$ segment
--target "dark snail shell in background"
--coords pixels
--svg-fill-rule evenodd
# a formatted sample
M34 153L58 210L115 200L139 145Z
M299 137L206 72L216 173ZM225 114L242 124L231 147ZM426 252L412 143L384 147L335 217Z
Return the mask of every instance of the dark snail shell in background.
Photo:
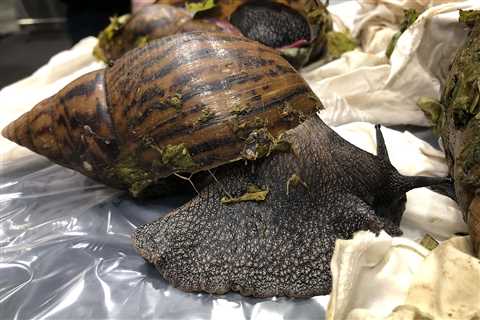
M99 36L100 43L96 50L96 56L107 62L116 59L129 49L143 45L147 42L173 33L191 31L220 31L235 34L241 33L245 36L279 50L289 61L294 66L298 68L310 62L324 54L327 42L326 33L332 29L331 18L325 6L321 2L312 0L285 0L263 1L227 0L217 0L214 7L207 10L196 12L192 22L183 20L187 1L171 0L158 0L156 4L142 9L124 22L120 27L115 19L110 26ZM152 21L141 16L151 11L160 12L168 16L162 18L158 17L164 21L171 20L171 27L162 27L159 32L151 32ZM178 12L158 9L154 6L171 6L177 8ZM144 26L131 31L133 25ZM141 22L134 24L129 20L136 20ZM194 21L203 21L198 24Z
M112 18L111 23L106 29L99 34L99 42L94 51L94 56L107 63L117 59L126 52L136 47L140 47L153 40L177 33L193 31L211 31L242 35L278 50L294 67L298 68L319 57L325 53L327 40L326 33L332 29L331 18L325 6L320 2L309 0L248 1L243 0L223 1L215 1L215 7L192 14L185 9L187 2L174 0L160 0L154 4L143 8L132 15Z
M194 173L244 158L243 153L247 143L256 145L255 137L264 134L273 141L283 132L297 125L320 108L321 104L299 74L274 50L246 38L222 33L196 33L179 34L148 43L145 47L132 50L116 61L112 67L87 74L74 81L56 95L41 102L33 109L5 128L3 134L8 138L63 165L109 185L129 189L135 196L147 187L174 173Z
M306 18L293 9L283 4L271 2L264 3L250 2L239 7L230 17L230 22L240 30L244 36L262 43L273 48L281 48L303 40L307 42L311 41L311 32L309 24Z
M153 5L144 7L134 14L111 18L111 22L109 26L100 33L98 37L99 41L94 50L94 55L99 59L105 62L116 60L129 50L145 45L149 41L171 35L177 32L180 26L191 19L193 16L184 9L166 5Z

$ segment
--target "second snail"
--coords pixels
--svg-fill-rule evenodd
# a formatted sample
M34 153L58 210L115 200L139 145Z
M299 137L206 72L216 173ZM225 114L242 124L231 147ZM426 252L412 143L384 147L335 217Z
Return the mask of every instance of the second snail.
M147 6L132 15L112 18L111 23L99 36L99 43L94 51L95 56L106 62L115 60L129 50L144 45L148 42L171 34L192 31L219 31L238 35L242 35L276 49L294 66L298 68L321 59L325 61L336 58L345 51L352 50L357 46L347 33L333 31L331 18L325 4L318 1L303 0L299 1L221 1L206 1L209 5L203 7L187 1L158 1L153 5Z

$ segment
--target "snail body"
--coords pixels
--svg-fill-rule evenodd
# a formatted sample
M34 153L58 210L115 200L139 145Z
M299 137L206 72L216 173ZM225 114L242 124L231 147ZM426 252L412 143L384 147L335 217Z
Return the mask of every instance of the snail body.
M440 178L401 176L390 163L381 132L377 128L377 157L359 149L337 135L315 115L321 104L298 73L275 50L248 39L223 33L184 33L151 42L144 47L130 51L108 68L89 73L74 81L54 96L41 102L2 131L4 136L58 163L112 186L128 189L135 196L149 186L174 175L188 175L209 169L215 179L199 191L199 195L185 205L160 219L138 228L133 237L135 247L144 258L154 264L166 280L185 291L203 291L220 294L230 291L261 297L276 295L303 297L328 293L331 285L329 264L336 238L350 238L356 230L386 231L393 235L400 234L399 225L406 199L405 192L411 188L446 182Z
M137 228L133 237L134 244L139 254L154 265L165 279L174 286L184 291L222 294L231 291L245 295L265 298L273 296L304 297L329 294L331 289L330 263L336 239L350 239L357 230L369 230L378 234L383 229L395 237L402 233L399 227L406 201L405 193L413 188L446 182L444 178L414 177L401 176L390 163L381 132L377 126L377 156L370 154L352 145L340 137L315 115L300 125L286 132L283 139L291 146L290 152L277 153L256 162L254 167L239 162L217 168L214 173L218 180L208 185L190 202L155 221ZM262 191L264 196L262 202L256 198ZM224 201L229 197L234 201Z
M253 160L268 154L281 133L297 125L322 105L298 73L272 49L242 37L219 33L184 33L151 42L147 46L130 51L110 67L87 74L74 81L56 95L41 102L29 112L5 128L2 133L8 138L56 162L113 187L125 189L136 195L149 186L174 173L191 174L241 159Z

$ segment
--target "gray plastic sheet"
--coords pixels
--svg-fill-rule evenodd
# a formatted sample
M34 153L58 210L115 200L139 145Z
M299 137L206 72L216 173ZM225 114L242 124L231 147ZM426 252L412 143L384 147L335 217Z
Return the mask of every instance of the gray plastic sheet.
M0 319L241 319L325 319L325 306L329 297L316 297L309 299L262 299L246 298L236 294L217 296L206 294L185 293L172 287L165 282L157 271L135 252L130 237L136 226L156 219L188 200L189 195L180 195L145 201L134 201L125 194L97 183L73 171L51 163L37 156L33 155L14 162L0 163Z

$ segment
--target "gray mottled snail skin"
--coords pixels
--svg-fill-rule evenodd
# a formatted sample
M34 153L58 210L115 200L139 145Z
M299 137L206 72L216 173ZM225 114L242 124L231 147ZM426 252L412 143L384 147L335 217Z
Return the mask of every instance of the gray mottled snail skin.
M249 39L224 33L197 33L179 34L151 42L144 47L130 51L115 62L113 66L89 73L75 80L55 95L43 101L4 129L1 133L11 140L60 164L113 187L129 190L133 196L140 195L145 189L163 182L166 177L177 174L176 179L242 159L253 160L266 156L279 147L277 141L283 132L298 125L321 107L321 103L298 73L274 50Z
M230 164L216 169L215 174L218 180L205 187L196 198L156 221L137 228L133 238L135 248L146 260L154 264L163 277L174 286L186 291L196 292L201 291L217 294L233 291L257 297L283 296L294 297L307 297L329 293L331 289L330 262L336 238L349 239L357 230L370 230L377 233L384 228L390 235L401 235L399 225L405 206L407 191L414 188L447 182L445 178L417 177L402 177L390 163L381 132L377 126L377 156L362 151L340 137L317 117L313 116L297 127L286 132L282 138L290 147L288 152L277 153L252 165L240 163Z

